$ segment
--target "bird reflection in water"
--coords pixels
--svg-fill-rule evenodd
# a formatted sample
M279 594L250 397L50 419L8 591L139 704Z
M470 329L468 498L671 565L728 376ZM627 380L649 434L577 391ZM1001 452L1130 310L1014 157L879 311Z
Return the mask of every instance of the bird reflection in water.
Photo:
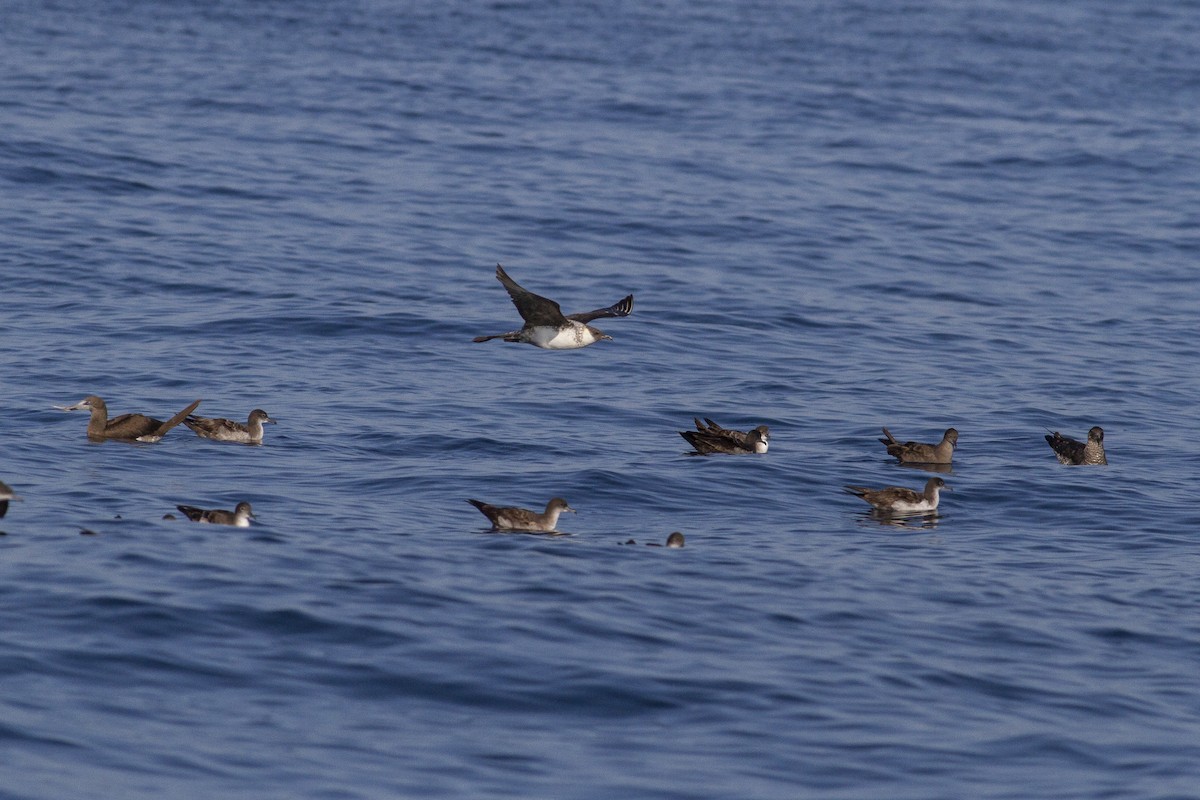
M930 530L938 527L941 515L936 511L911 514L903 514L873 509L858 515L860 524L874 523L880 525L889 526L913 530Z

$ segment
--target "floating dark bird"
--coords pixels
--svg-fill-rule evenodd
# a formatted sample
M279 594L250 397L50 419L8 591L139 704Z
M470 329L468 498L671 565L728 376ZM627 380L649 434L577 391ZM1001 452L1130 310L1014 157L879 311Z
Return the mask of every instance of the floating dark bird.
M769 445L769 430L767 425L760 425L747 432L725 429L710 419L706 418L702 423L700 419L694 419L696 431L679 431L680 435L700 454L724 453L735 454L746 453L767 453Z
M644 544L649 547L663 547L675 549L684 547L685 540L684 535L680 532L676 531L671 533L667 538L665 545L654 542L648 542ZM631 538L624 542L617 544L632 545L636 545L637 541Z
M1093 426L1089 431L1086 443L1063 436L1056 431L1044 437L1054 452L1059 462L1068 465L1103 465L1108 463L1103 445L1104 431L1100 426Z
M878 440L885 445L888 454L898 459L901 463L916 464L951 464L959 436L958 431L952 427L946 430L941 441L936 444L930 444L912 441L899 442L886 427L882 429L886 437Z
M137 413L128 413L109 419L105 400L93 395L85 398L73 406L55 407L63 411L90 410L90 417L87 429L87 437L94 440L103 440L112 439L148 442L158 442L169 430L179 424L198 407L201 401L198 399L166 422Z
M240 527L249 527L249 520L255 517L249 502L238 502L233 512L219 509L207 510L187 505L177 505L176 508L194 522L218 524Z
M15 494L12 488L3 482L0 482L0 518L3 518L7 513L10 501L20 501L22 498Z

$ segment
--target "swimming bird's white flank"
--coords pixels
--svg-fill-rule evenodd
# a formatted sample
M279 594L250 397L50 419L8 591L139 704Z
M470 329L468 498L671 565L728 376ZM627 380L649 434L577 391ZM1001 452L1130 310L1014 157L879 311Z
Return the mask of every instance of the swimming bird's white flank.
M149 442L156 442L172 428L179 424L198 407L201 401L197 400L165 422L140 414L133 413L120 415L110 420L104 400L97 396L92 395L85 398L75 405L55 408L65 411L90 410L90 417L87 429L87 437L94 440L116 439Z
M249 520L254 517L250 502L238 502L233 512L219 509L207 510L187 505L177 505L176 507L192 521L205 523L229 525L239 527L249 527Z
M1063 436L1056 431L1044 437L1055 453L1058 460L1061 464L1074 465L1106 465L1107 461L1103 443L1104 435L1103 429L1098 426L1093 426L1088 433L1087 443L1083 443Z
M888 454L897 458L901 463L924 464L951 464L953 457L953 453L959 437L958 431L952 427L946 430L941 441L936 444L930 444L912 441L900 443L885 426L882 430L886 437L878 440L886 446Z
M263 423L273 424L277 422L261 409L255 409L249 414L247 424L224 418L209 418L190 415L183 422L200 437L214 440L257 444L263 442Z
M610 307L578 314L564 315L558 303L527 291L515 282L498 263L495 276L506 289L525 323L521 329L502 334L474 337L473 342L483 342L497 338L510 342L528 343L544 349L578 349L602 340L611 340L611 336L586 323L602 317L623 317L631 314L634 296L630 295Z
M548 502L544 514L517 507L497 507L471 498L467 501L478 509L491 521L493 529L532 532L555 532L558 519L562 512L575 512L562 497L555 497Z
M881 489L874 489L858 486L845 486L845 491L862 499L880 511L892 513L916 513L932 511L937 508L939 501L939 491L950 489L939 476L928 479L923 492L901 487L888 487Z
M726 429L706 417L704 422L693 418L697 431L679 431L680 435L700 454L722 453L736 454L743 453L767 453L769 445L769 430L767 425L760 425L748 432Z

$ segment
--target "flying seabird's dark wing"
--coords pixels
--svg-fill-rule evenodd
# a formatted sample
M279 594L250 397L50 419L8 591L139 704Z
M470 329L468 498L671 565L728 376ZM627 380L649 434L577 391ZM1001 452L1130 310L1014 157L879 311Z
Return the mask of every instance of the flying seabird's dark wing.
M603 317L625 317L631 313L633 306L633 295L629 295L618 302L608 307L587 312L567 315L567 319L584 323Z
M497 264L496 276L508 292L515 306L527 325L533 327L544 326L561 327L566 320L558 303L525 290L506 273L502 266Z

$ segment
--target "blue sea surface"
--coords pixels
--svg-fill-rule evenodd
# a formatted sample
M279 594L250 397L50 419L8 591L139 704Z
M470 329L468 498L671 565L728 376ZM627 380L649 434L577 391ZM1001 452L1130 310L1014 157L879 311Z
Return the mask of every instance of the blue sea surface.
M0 536L0 800L480 798L1063 799L1200 797L1200 445L1200 4L1114 2L682 2L85 2L7 3L0 28L0 476L17 491ZM168 417L201 397L200 414L241 419L257 407L277 418L260 447L206 441L179 426L157 444L90 443L83 414L55 411L96 393L113 411ZM576 313L636 295L631 317L596 321L614 340L563 353L471 337L514 330L521 320L493 271L499 262L524 286ZM876 440L885 425L903 440L937 441L950 425L962 433L939 514L886 525L842 485L921 487L930 473L900 467ZM494 533L466 498L537 509L557 494L576 507L556 537ZM693 457L679 434L697 417L772 432L768 455ZM1092 425L1104 427L1108 467L1060 466L1042 437L1052 429L1081 440ZM227 509L248 499L258 518L248 530L165 519L180 504ZM686 533L685 549L656 548L673 529Z

